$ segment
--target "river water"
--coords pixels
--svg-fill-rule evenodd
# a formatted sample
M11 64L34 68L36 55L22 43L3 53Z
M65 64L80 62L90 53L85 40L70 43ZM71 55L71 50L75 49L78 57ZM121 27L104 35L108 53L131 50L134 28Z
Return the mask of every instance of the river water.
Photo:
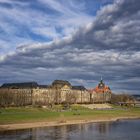
M0 140L140 140L140 120L120 120L122 121L111 122L93 123L85 124L65 125L65 126L49 127L37 128L21 130L13 130L0 132Z

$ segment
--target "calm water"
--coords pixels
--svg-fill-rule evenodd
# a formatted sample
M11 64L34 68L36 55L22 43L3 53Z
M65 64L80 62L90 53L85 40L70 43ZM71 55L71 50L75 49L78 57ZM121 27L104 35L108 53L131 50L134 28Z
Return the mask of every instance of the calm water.
M140 140L140 120L123 120L123 121L99 123L82 124L74 125L63 126L53 127L37 128L22 130L8 131L0 132L0 140Z

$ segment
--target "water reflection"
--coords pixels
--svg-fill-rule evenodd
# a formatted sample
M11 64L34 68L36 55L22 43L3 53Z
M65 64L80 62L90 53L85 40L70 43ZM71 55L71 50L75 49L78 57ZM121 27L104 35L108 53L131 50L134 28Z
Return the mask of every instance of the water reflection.
M37 128L21 130L3 131L0 132L0 140L117 140L119 139L128 140L131 138L134 140L139 140L140 138L140 133L139 135L140 127L140 120L135 120L131 121L127 121L111 122L98 123L82 124L75 125L59 126L53 127Z
M111 127L111 123L98 123L100 124L96 125L96 129L102 134L106 134L110 129Z

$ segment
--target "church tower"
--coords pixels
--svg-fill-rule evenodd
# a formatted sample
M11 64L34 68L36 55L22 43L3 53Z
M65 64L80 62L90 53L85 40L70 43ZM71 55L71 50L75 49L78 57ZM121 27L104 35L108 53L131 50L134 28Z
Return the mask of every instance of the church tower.
M101 75L101 79L98 85L99 90L100 89L104 89L105 85L105 83L104 83Z

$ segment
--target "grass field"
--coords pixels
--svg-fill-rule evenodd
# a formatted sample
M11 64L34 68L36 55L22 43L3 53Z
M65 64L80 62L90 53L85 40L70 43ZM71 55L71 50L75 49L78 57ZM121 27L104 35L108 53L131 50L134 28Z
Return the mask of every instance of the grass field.
M60 105L58 106L56 106L51 110L44 108L26 108L22 107L18 108L10 108L0 109L0 124L10 124L30 122L34 122L51 121L56 121L75 120L84 120L103 119L120 117L140 117L140 108L133 108L135 107L127 108L123 108L115 106L114 107L113 105L114 109L108 110L93 110L79 106L80 105L74 105L68 110L61 110L62 108Z

